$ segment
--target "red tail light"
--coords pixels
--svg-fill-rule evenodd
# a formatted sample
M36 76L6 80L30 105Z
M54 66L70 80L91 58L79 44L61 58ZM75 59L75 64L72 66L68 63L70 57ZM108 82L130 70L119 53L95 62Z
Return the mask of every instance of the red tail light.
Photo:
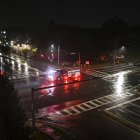
M66 76L63 78L66 80L69 78Z

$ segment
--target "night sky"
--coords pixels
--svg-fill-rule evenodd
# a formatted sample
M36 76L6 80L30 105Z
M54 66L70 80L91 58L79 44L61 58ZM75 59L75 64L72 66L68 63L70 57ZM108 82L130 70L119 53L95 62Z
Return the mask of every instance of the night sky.
M56 23L61 24L77 25L87 27L100 27L103 22L107 19L109 18L118 17L125 21L130 25L140 24L140 1L138 0L130 0L132 1L124 0L71 0L46 0L42 1L42 0L38 1L34 0L34 3L30 1L20 1L16 2L18 1L13 1L13 3L9 2L1 2L0 7L0 25L22 26L33 27L45 27L50 19L53 19Z

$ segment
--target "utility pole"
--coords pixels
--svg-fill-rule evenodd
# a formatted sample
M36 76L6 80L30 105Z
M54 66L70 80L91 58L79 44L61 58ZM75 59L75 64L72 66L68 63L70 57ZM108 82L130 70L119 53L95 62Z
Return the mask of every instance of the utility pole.
M94 77L93 77L79 81L74 81L67 83L63 83L51 86L44 87L38 88L33 88L31 89L32 103L32 126L34 130L36 129L35 122L36 122L35 113L35 106L34 93L37 91L44 90L42 89L47 89L55 87L59 87L67 85L71 85L75 83L86 82L87 81L94 80Z
M32 126L34 130L36 128L35 123L36 119L35 121L35 106L34 93L34 89L32 87L31 91L32 101Z
M117 49L119 41L119 37L116 38L115 48L114 57L113 55L114 59L114 64L116 64L116 59L117 53Z
M79 53L79 68L81 64L81 60L80 51Z
M60 46L58 44L58 66L60 62Z

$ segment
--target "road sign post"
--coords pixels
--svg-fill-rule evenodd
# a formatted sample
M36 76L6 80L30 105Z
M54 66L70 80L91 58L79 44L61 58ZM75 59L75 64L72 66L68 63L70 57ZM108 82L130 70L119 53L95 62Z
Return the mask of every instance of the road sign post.
M51 86L44 87L38 88L32 88L31 90L32 104L32 126L34 130L36 128L35 123L36 123L35 110L36 110L35 106L35 102L34 95L35 91L44 90L42 89L47 89L55 87L60 87L61 86L68 85L76 83L89 81L94 79L94 77L91 77L91 78L79 81L74 81L72 82L59 84Z
M34 93L34 89L32 87L31 91L32 103L32 126L34 130L36 128L35 123L35 106Z

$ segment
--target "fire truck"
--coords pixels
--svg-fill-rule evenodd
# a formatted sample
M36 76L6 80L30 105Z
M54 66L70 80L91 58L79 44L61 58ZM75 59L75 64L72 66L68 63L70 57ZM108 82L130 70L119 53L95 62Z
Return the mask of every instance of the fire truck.
M80 68L67 68L63 70L63 76L65 79L69 78L73 80L74 81L79 81L80 79Z
M66 81L70 79L74 81L79 81L80 79L80 68L76 68L78 67L74 68L70 68L56 69L50 72L49 72L48 76L48 80L53 81L57 81L62 80Z

